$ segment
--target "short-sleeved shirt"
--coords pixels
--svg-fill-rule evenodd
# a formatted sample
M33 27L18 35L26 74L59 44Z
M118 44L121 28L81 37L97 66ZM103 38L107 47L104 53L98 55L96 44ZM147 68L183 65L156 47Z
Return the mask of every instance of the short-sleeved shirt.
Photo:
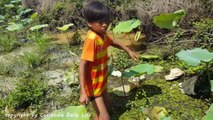
M88 66L86 69L86 75L85 88L87 95L93 97L100 96L105 89L106 91L107 86L107 82L108 64L108 59L109 59L107 50L108 46L112 43L112 40L106 35L105 35L103 40L99 35L92 31L88 31L87 37L85 39L82 52L81 59L88 61L89 61Z

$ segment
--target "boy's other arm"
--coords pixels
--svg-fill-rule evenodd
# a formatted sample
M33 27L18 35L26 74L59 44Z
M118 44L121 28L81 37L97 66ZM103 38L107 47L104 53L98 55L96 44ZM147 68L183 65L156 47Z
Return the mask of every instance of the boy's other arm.
M139 55L134 52L130 49L121 43L117 41L113 40L112 39L112 43L111 46L121 49L127 52L133 60L138 60L139 59Z
M88 68L87 65L88 67L88 62L90 62L82 59L80 61L79 69L79 73L80 87L80 95L79 102L83 104L87 104L89 101L89 99L86 93L84 85L85 85L86 79L86 68Z

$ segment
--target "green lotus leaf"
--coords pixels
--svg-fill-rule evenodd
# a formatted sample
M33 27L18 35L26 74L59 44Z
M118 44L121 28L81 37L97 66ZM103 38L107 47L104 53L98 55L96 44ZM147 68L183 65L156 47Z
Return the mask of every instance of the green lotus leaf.
M134 66L130 68L130 71L134 72L138 74L146 73L150 75L151 74L155 72L155 70L154 65L148 64L140 64L135 66Z
M32 19L34 19L38 17L38 13L37 12L33 13L30 17Z
M169 116L170 117L164 117L160 119L162 120L171 120L173 119Z
M201 119L204 120L212 120L213 116L213 104L211 104L211 105L207 111L207 114Z
M122 71L122 76L125 77L129 77L139 74L137 72L131 71L124 71L123 73Z
M210 62L213 58L213 53L210 53L207 49L195 48L191 50L182 50L175 55L179 58L179 59L184 61L188 64L194 66L195 66L199 65L201 61L208 62Z
M24 25L28 24L32 22L32 19L27 18L25 19L20 20L22 21Z
M40 25L36 25L30 28L31 31L38 30L40 29L48 26L48 24L44 24Z
M18 14L21 16L30 12L34 10L32 9L26 9L22 11Z
M7 8L13 8L15 6L12 4L3 5Z
M131 31L135 28L137 28L140 24L141 26L141 24L140 20L136 20L132 19L134 20L122 21L124 22L119 22L118 25L117 24L113 30L114 33L123 33L121 32L126 33L127 33Z
M68 106L70 107L60 109L52 112L52 113L45 115L44 114L44 118L41 120L89 120L90 114L87 113L86 108L82 105L78 106Z
M143 59L158 59L160 57L156 55L154 55L143 54L139 56Z
M16 3L20 3L22 1L20 0L13 0L9 3L13 3L11 4Z
M16 31L20 30L24 28L22 24L18 24L12 23L13 24L9 24L9 25L6 29L10 31Z
M65 25L61 27L56 27L57 29L63 31L65 31L70 27L75 25L72 23L69 24Z
M178 22L184 15L185 17L186 13L184 10L179 10L171 14L162 14L159 16L155 16L153 19L153 23L160 28L171 29L175 27L175 25L176 27Z
M4 16L0 15L0 20L4 20L6 18Z
M212 93L213 91L213 80L210 80L211 88ZM213 104L212 106L212 111L213 109Z

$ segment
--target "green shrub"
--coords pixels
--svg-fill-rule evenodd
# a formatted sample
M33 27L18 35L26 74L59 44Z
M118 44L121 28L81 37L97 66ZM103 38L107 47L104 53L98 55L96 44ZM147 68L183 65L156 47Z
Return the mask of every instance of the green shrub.
M213 47L213 41L212 43L213 37L213 19L202 19L202 20L198 22L195 22L194 21L193 26L196 30L196 32L194 36L193 36L196 41L195 43L196 47L203 47L208 49L212 49Z
M24 53L24 55L22 57L24 64L28 66L28 68L34 68L40 66L45 58L45 57L39 54L35 53L29 53L28 52Z
M136 63L130 58L128 54L124 52L119 50L120 51L116 51L116 54L115 59L113 59L112 63L115 68L115 69L120 70L124 70L130 67L135 65Z
M16 89L10 93L8 97L6 98L8 102L6 104L15 108L25 108L31 105L37 104L35 105L37 105L42 103L45 97L45 90L46 86L43 81L31 79L20 79L17 84Z
M80 27L85 24L82 18L78 16L82 15L81 14L80 10L81 10L83 6L83 2L79 3L81 2L78 0L74 0L68 1L69 0L62 2L61 1L57 1L50 9L50 10L43 11L41 15L39 17L39 21L44 24L48 24L51 26L47 27L52 30L56 30L55 27L61 26L65 24L72 23L73 23L78 27Z
M15 36L8 33L3 33L0 38L0 46L4 48L2 49L6 52L11 52L11 51L21 45L17 42L17 38Z
M3 63L0 63L0 69L1 67L0 71L0 75L5 75L9 73L10 69L8 66Z
M70 46L74 46L82 44L81 43L82 39L79 33L78 32L77 30L71 39L70 44Z
M6 13L6 11L5 7L1 7L3 6L10 3L11 0L0 0L0 7L1 5L0 10L0 14L2 15Z

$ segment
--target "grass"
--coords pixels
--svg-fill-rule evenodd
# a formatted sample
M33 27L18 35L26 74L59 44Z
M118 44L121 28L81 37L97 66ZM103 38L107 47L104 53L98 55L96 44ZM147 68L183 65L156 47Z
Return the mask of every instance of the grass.
M17 38L15 36L8 33L5 34L2 34L1 38L0 36L0 46L4 48L2 49L6 52L11 52L11 51L21 45L17 42Z
M22 56L23 62L24 62L27 67L28 65L28 68L33 68L37 67L41 65L44 58L45 57L43 57L40 55L36 53L29 53L28 52L24 53L24 55Z

